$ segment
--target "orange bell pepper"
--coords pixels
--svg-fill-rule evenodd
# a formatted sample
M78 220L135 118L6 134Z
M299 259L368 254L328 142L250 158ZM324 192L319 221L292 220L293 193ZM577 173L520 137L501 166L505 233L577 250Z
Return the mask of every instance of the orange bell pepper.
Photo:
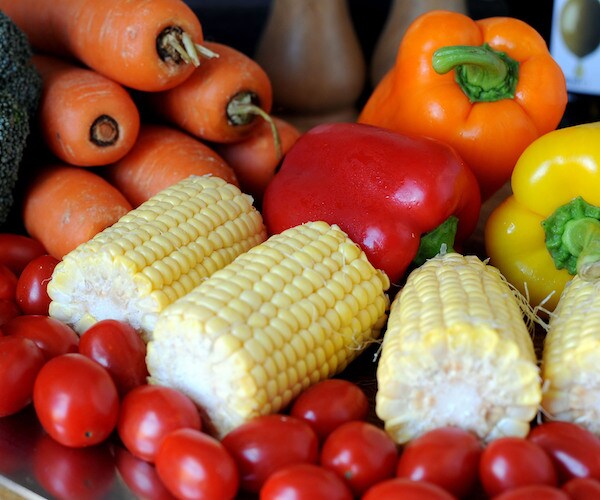
M567 91L563 72L551 56L544 40L537 31L523 21L506 17L489 18L475 21L463 14L437 10L423 14L410 25L400 45L395 65L374 90L360 114L358 121L391 129L403 134L429 136L453 146L474 172L479 182L483 200L487 199L508 181L518 157L533 140L557 127L564 113L567 102Z

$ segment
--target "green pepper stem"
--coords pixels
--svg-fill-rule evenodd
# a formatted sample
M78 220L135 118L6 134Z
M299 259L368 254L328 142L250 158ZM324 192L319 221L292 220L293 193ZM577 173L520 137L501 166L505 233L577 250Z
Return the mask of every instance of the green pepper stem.
M573 220L567 222L562 236L563 243L570 253L577 256L576 267L578 274L584 278L595 278L600 277L600 220L589 217Z
M444 74L454 69L456 81L471 102L491 102L514 97L518 80L518 62L511 58L507 54L493 49L486 43L481 46L449 46L440 48L433 53L432 66L437 73Z
M422 235L419 248L417 254L412 262L413 265L418 266L422 265L426 260L434 257L439 254L444 247L447 254L454 251L453 247L455 242L455 238L458 225L458 218L455 216L451 216L436 228L429 232Z

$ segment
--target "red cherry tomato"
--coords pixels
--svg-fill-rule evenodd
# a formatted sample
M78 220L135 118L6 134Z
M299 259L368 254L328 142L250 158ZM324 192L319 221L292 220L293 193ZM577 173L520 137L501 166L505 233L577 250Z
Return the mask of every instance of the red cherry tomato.
M556 471L550 458L542 448L531 441L523 438L513 437L503 437L489 443L482 453L480 463L480 479L485 492L490 496L494 496L509 490L529 485L540 484L554 487L558 484Z
M400 499L405 500L455 500L455 497L442 488L433 484L423 481L414 481L404 478L396 478L383 481L371 486L361 498L361 500L396 500Z
M47 360L62 354L73 352L77 352L79 340L79 336L72 328L58 320L44 315L22 315L9 320L2 328L5 335L15 336L27 338L34 341L44 354Z
M15 301L11 300L4 300L0 299L0 326L3 326L6 322L15 317L22 313L21 312Z
M63 446L46 434L39 439L32 458L34 475L42 487L55 498L62 499L81 499L108 498L106 494L114 483L116 477L113 459L110 449L106 443L86 448L74 448Z
M318 438L311 426L304 421L294 417L277 414L271 414L254 418L231 431L222 439L223 444L234 458L240 471L242 489L253 492L258 492L271 474L284 467L296 463L318 463Z
M379 482L394 476L398 455L397 446L388 434L383 430L368 422L354 421L342 425L333 431L324 442L321 450L320 463L325 467L334 471L348 482L355 495L360 495L373 485Z
M319 437L321 441L337 427L349 421L366 419L369 411L369 402L367 397L359 386L349 381L342 379L327 379L308 388L294 401L290 410L292 416L305 420L311 425Z
M117 427L119 436L124 445L133 455L153 463L163 438L172 431L183 428L201 429L201 418L197 408L190 398L178 390L164 386L152 385L144 385L131 390L123 399L121 403L121 410Z
M290 465L278 470L268 477L260 491L260 500L277 500L285 498L293 498L299 500L321 498L331 500L353 500L352 492L346 483L332 471L314 464L299 463Z
M27 236L10 233L0 233L0 263L8 267L18 276L29 262L38 257L45 254L46 251L41 243L34 239Z
M14 414L0 418L0 475L9 476L14 476L18 474L30 472L31 458L38 442L40 435L44 434L43 430L39 424L33 408L30 406Z
M566 493L572 500L595 500L600 499L600 481L592 478L573 478L562 485L562 491Z
M5 300L16 301L16 290L18 279L14 272L6 266L0 263L0 300Z
M156 469L159 476L169 491L179 498L210 499L225 500L235 498L239 487L239 477L236 463L227 450L218 440L200 431L190 428L173 431L164 438L156 456Z
M426 433L410 442L404 447L397 465L396 476L419 481L425 481L438 485L458 497L463 497L472 492L477 485L479 470L479 461L483 448L477 437L470 432L456 427L443 427Z
M13 414L24 408L31 402L36 378L45 363L44 355L34 342L25 338L5 336L0 338L0 417Z
M23 270L18 280L16 291L16 301L23 313L30 314L48 315L49 304L51 300L47 293L47 286L51 278L54 269L59 262L59 260L49 255L42 255L29 262Z
M569 496L559 489L551 486L538 484L536 485L532 485L524 486L506 491L494 497L494 500L530 500L534 499L553 500L569 500Z
M551 458L558 472L559 480L562 483L576 477L590 477L600 480L600 438L596 437L593 433L578 425L570 422L552 421L534 427L528 436L529 440L542 447Z
M33 401L35 409L41 424L48 434L63 445L74 447L84 447L103 442L116 427L119 411L119 400L116 387L107 371L101 366L83 355L76 353L68 353L49 360L40 371L34 385Z
M84 332L79 343L79 352L104 366L112 376L121 397L135 387L145 384L148 376L148 372L145 360L146 354L146 345L136 330L130 325L122 321L108 319L100 321Z
M114 450L115 464L120 475L127 486L137 498L152 500L171 500L175 498L166 488L156 472L154 465L136 457L127 450L120 446L116 446Z

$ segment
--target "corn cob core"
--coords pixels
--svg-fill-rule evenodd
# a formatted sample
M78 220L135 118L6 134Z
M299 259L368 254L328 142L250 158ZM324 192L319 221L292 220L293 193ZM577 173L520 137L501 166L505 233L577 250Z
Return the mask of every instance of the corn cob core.
M253 417L279 411L308 386L340 372L363 351L367 344L377 338L385 322L389 299L385 292L389 287L388 277L369 263L364 253L337 227L321 222L311 222L270 237L266 242L253 248L213 275L190 293L170 306L161 314L148 347L147 360L151 383L174 387L188 395L204 410L212 432L221 436Z
M65 256L56 267L48 287L51 300L49 315L70 324L80 334L96 322L108 318L126 321L139 330L145 341L149 340L159 314L166 306L189 292L203 280L230 262L238 255L266 239L266 231L260 214L252 205L252 199L234 186L217 177L207 176L192 176L162 191Z
M557 306L550 318L542 356L542 374L544 391L542 405L545 414L547 418L574 422L600 435L600 279L584 280L577 274L565 287Z
M505 435L525 436L529 430L529 423L536 414L541 397L541 385L533 346L518 299L498 270L474 256L463 256L457 253L447 253L429 260L410 274L405 285L392 303L377 372L376 414L383 420L387 431L397 443L404 443L432 429L448 425L467 429L486 441Z

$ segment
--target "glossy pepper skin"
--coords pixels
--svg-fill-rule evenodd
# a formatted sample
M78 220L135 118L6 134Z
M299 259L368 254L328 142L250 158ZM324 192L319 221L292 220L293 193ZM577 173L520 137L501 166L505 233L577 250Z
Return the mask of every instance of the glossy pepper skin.
M263 199L262 213L269 232L274 233L307 221L322 220L339 226L356 243L362 248L372 264L385 272L393 284L398 284L418 252L422 234L431 232L454 215L459 219L456 240L458 245L470 235L476 226L481 205L479 189L474 175L451 147L430 138L404 136L378 127L353 123L332 123L317 126L302 135L288 152L279 171L268 186Z
M600 155L600 122L559 129L544 135L532 143L519 158L511 178L512 194L493 210L486 222L484 233L486 252L492 264L497 267L511 283L530 299L531 305L536 306L552 293L551 297L543 306L548 310L553 310L566 283L586 265L600 262Z
M508 181L518 157L533 140L557 127L563 115L567 101L566 83L561 69L551 56L543 38L528 24L514 18L498 17L475 21L462 14L437 10L423 14L410 25L400 45L395 65L375 88L360 114L358 121L388 128L404 134L429 136L452 145L475 173L481 188L482 199L486 200Z

